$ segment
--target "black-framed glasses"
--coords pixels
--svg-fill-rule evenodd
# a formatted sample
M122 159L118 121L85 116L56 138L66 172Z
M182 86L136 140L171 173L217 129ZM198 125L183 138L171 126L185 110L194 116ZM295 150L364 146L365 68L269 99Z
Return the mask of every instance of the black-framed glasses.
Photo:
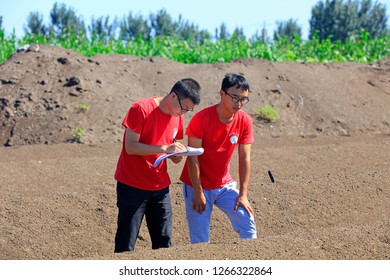
M181 103L181 101L179 95L176 93L175 93L178 99L179 104L182 112L192 112L193 110L193 108L188 109L184 108L183 107Z
M239 103L239 102L243 105L247 104L249 102L249 98L247 97L239 98L231 95L225 91L223 90L224 93L230 97L231 97L233 103Z

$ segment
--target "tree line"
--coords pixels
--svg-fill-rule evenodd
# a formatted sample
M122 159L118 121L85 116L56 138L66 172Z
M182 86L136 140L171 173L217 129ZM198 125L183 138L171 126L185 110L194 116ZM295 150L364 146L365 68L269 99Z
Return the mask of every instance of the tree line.
M126 41L140 38L144 40L150 40L157 36L175 36L181 39L190 40L201 43L209 39L220 40L232 39L247 40L257 40L265 42L270 41L265 28L248 38L244 34L244 30L237 26L230 35L224 22L216 29L214 34L210 34L207 30L201 29L195 24L183 19L181 15L175 21L163 8L155 14L150 13L148 17L130 12L120 20L117 18L111 19L110 16L92 17L90 25L86 26L82 18L78 16L74 8L56 2L50 12L50 23L46 25L42 14L37 11L29 13L24 30L27 35L60 36L67 33L85 34L92 38L104 41L115 39ZM370 0L328 0L320 1L312 8L310 22L309 41L315 36L321 40L342 41L358 35L363 30L373 37L390 36L390 30L387 24L386 5ZM273 40L287 39L291 41L296 37L302 37L302 30L297 21L292 18L286 21L276 22L277 26L273 35ZM0 32L4 32L2 25L3 20L0 15Z

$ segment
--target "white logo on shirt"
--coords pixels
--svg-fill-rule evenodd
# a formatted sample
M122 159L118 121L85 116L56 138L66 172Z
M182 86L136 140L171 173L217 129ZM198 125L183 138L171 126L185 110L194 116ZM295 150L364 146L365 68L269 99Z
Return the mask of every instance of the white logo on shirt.
M234 144L232 145L237 144L238 140L238 137L236 135L232 135L230 138L231 145L232 144Z

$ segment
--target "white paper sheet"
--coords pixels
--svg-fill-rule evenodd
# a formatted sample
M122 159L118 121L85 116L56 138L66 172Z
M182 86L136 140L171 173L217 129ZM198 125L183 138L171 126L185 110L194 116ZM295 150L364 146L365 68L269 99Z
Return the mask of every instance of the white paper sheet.
M199 148L187 147L187 150L183 152L179 152L167 154L164 154L157 158L153 165L154 169L155 168L164 160L172 156L195 156L203 154L204 150L203 148Z

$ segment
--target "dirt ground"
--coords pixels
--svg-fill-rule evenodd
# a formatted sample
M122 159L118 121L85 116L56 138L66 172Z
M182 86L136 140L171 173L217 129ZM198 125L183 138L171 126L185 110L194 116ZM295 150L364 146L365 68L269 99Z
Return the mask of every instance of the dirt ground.
M27 51L16 53L0 66L0 259L4 260L37 259L97 259L106 260L129 259L254 259L389 260L390 254L390 59L367 65L352 63L275 63L256 59L238 60L228 63L188 65L158 58L139 58L122 55L100 55L90 58L57 47L32 45ZM252 168L249 195L255 214L259 238L255 240L240 240L234 232L225 216L216 208L213 215L210 244L190 245L179 178L182 165L169 164L172 182L171 191L174 213L173 248L152 250L146 226L142 226L135 252L117 255L112 252L117 216L114 173L122 139L122 119L133 102L141 98L166 94L178 78L193 77L199 81L203 90L202 102L195 111L218 101L218 93L223 76L228 72L244 73L251 85L250 102L243 108L254 118L255 142L252 147ZM268 123L259 118L255 111L265 105L273 105L280 113L280 119L274 123ZM271 169L277 183L272 184L267 173ZM232 172L237 170L236 156L232 162ZM186 115L187 123L194 113Z

